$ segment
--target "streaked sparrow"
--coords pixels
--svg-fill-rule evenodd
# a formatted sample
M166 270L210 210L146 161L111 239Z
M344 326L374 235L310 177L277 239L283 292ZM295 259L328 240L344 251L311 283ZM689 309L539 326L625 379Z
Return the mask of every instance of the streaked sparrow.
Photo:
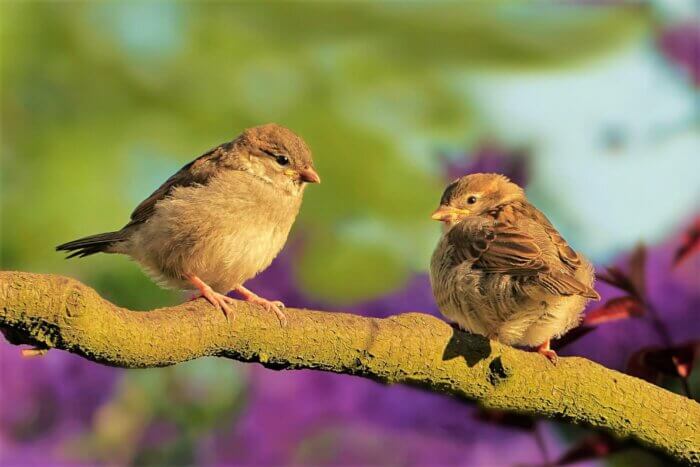
M431 282L434 295L441 312L465 330L512 345L537 346L539 351L555 362L556 353L550 349L550 339L561 335L578 324L585 305L591 299L600 299L593 287L595 273L590 263L571 248L543 214L528 201L522 189L500 174L471 174L458 179L447 187L432 218L444 223L443 234L431 259Z
M60 245L56 249L72 252L68 257L83 257L100 252L125 254L137 261L151 277L161 285L170 288L196 290L213 305L221 310L228 316L233 299L224 294L234 289L245 299L275 312L284 324L283 304L261 298L243 286L244 282L269 266L284 245L300 208L306 184L321 182L314 168L310 150L304 141L290 130L275 124L268 124L245 130L240 136L209 151L180 169L134 210L129 221L121 230L94 235Z

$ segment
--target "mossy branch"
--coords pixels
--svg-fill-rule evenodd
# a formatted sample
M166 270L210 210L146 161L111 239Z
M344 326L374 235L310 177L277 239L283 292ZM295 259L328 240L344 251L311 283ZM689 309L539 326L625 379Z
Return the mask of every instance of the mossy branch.
M477 402L484 407L518 412L566 420L610 431L618 437L628 437L661 451L684 463L700 463L700 404L636 378L608 369L582 358L560 358L556 367L540 355L519 350L454 330L444 322L425 314L409 313L382 319L367 318L350 314L294 309L287 309L289 324L282 329L275 315L244 303L237 304L233 321L229 322L203 299L145 313L120 308L102 298L92 289L75 280L66 277L18 272L0 272L0 325L10 341L65 350L99 363L128 368L160 367L206 356L224 357L246 362L258 362L271 369L313 369L361 376L388 384L403 383Z

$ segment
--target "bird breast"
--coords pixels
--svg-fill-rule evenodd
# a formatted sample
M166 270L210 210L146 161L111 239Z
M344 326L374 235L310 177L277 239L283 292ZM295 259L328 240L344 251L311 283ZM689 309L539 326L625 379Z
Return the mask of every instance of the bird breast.
M580 295L561 296L550 294L538 287L524 288L520 281L507 274L487 273L472 269L471 262L463 260L451 244L447 236L443 235L435 250L431 261L430 276L433 293L441 313L467 331L496 339L507 344L535 346L552 337L559 336L578 324L583 309L588 300ZM563 268L555 248L536 229L533 234L541 247L548 264ZM590 263L581 257L582 265L576 270L576 278L586 285L593 286L593 271Z
M185 276L196 275L215 290L224 293L251 278L269 265L283 247L301 204L301 194L292 195L263 180L242 171L230 171L212 178L207 185L175 188L171 196L157 203L153 217L135 234L131 254L147 271L164 285L179 288L189 288Z

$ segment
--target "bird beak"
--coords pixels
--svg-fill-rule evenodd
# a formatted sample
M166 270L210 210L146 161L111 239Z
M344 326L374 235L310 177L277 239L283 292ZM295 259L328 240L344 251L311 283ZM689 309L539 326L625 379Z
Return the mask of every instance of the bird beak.
M433 212L431 216L431 219L442 222L450 222L457 218L467 216L469 215L469 210L464 210L456 209L449 206L441 205L438 209Z
M311 167L307 167L299 171L300 180L309 183L321 183L321 179L315 170Z

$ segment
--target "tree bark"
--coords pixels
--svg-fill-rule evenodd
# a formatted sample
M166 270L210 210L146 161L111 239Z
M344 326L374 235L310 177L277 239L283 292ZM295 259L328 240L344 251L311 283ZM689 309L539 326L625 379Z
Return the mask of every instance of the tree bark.
M361 376L388 384L403 383L473 401L486 408L505 410L564 420L606 430L622 438L630 438L667 454L680 462L700 464L700 404L636 378L608 369L582 358L560 358L556 367L541 355L515 349L481 337L456 331L444 322L426 314L408 313L383 319L369 318L348 314L287 308L288 324L283 328L275 315L243 302L237 304L231 322L204 300L197 300L173 307L141 312L123 309L103 299L92 289L75 280L62 276L0 271L0 326L10 342L65 350L99 363L126 368L161 367L207 356L217 356L245 362L256 362L275 370L310 369Z

